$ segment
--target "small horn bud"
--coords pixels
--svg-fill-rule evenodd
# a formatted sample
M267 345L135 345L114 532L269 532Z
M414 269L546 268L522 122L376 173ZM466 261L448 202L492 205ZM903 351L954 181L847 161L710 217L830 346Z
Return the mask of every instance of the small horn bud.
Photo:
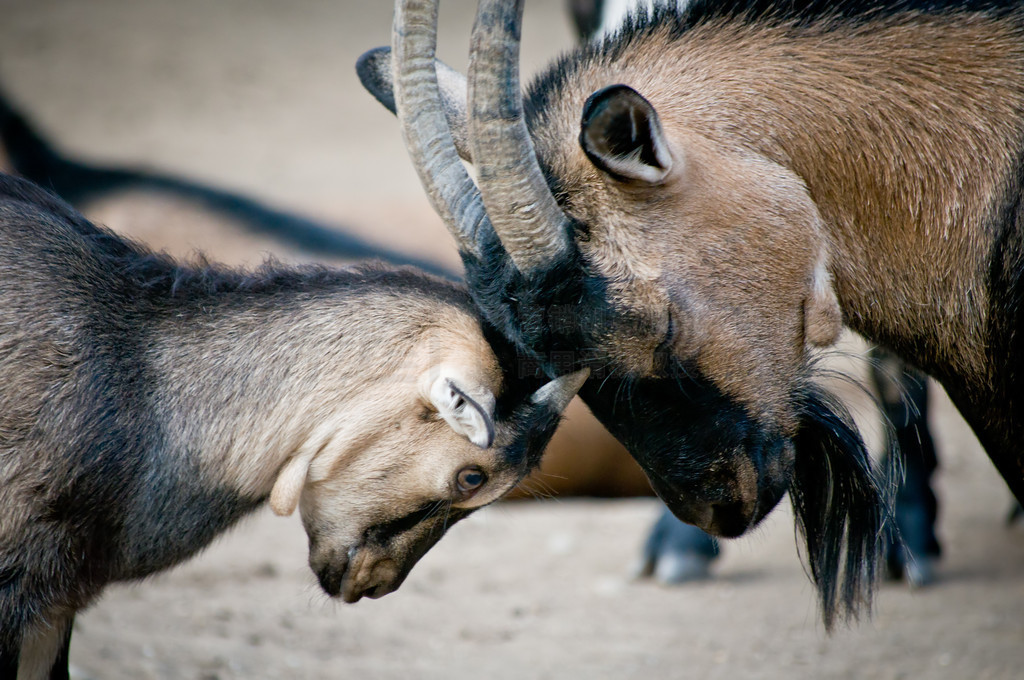
M562 413L590 375L590 368L585 368L575 372L558 377L545 384L532 395L531 401L536 404L546 404L553 413Z

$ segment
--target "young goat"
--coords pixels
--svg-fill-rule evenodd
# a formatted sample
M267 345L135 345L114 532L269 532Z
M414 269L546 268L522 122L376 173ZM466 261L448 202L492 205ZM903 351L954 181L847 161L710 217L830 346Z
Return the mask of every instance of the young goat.
M533 467L586 372L573 373L545 384L512 373L508 345L487 343L465 290L409 269L387 270L374 265L343 270L267 266L249 275L204 263L186 267L92 225L60 201L26 181L0 175L0 588L0 679L65 677L72 619L110 582L141 578L185 560L266 500L282 516L299 507L310 544L309 563L325 592L351 602L396 590L414 564L453 523L508 491Z

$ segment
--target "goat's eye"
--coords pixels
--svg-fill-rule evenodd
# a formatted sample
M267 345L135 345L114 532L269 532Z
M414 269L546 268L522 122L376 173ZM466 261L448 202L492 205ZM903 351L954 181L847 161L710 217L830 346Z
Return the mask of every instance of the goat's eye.
M481 487L487 480L486 474L478 467L472 466L464 468L458 472L456 479L457 486L460 492L467 493L474 491Z

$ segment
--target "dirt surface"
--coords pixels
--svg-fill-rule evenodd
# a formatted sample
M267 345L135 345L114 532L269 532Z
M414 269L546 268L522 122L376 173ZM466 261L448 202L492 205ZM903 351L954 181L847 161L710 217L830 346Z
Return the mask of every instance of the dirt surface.
M941 537L946 550L937 585L914 593L896 583L880 589L874 618L826 637L817 618L814 596L796 552L791 515L781 507L753 535L728 543L710 581L671 589L626 577L658 505L651 499L522 502L498 504L461 523L423 560L397 594L351 606L333 603L320 593L305 563L306 541L298 521L259 513L188 564L140 584L114 587L77 621L71 654L77 677L101 679L366 678L609 678L872 678L1007 679L1024 677L1024 529L1004 526L1009 494L948 402L939 393L933 414L940 454ZM0 85L68 151L96 160L146 164L258 196L275 205L344 225L350 231L455 265L452 242L427 205L401 146L396 124L358 85L351 67L361 51L388 41L390 2L232 0L157 2L134 0L4 0L0 34ZM89 208L94 219L178 254L199 248L230 262L256 262L268 251L290 259L297 255L164 197L133 195L112 198ZM525 30L525 70L531 73L572 42L560 3L529 2ZM461 67L472 10L469 2L445 2L442 57ZM860 399L856 411L870 424L873 411Z

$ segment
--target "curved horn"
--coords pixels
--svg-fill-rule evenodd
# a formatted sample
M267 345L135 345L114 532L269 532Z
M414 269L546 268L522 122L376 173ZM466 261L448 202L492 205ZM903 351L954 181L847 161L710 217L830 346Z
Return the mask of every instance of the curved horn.
M569 221L553 197L537 161L532 141L524 121L518 70L522 0L480 0L473 30L468 78L470 107L469 116L471 153L478 175L479 190L493 227L516 266L523 274L541 269L562 256L571 246Z
M439 60L435 60L435 69L441 97L441 102L458 155L464 160L471 161L468 139L468 126L466 112L467 83L465 76ZM392 113L396 113L391 54L391 47L377 47L366 52L357 59L356 70L361 83L374 98Z
M397 0L392 35L392 62L396 109L407 149L432 204L455 238L460 250L482 257L478 236L491 227L479 192L460 161L443 109L434 63L436 44L437 0Z

